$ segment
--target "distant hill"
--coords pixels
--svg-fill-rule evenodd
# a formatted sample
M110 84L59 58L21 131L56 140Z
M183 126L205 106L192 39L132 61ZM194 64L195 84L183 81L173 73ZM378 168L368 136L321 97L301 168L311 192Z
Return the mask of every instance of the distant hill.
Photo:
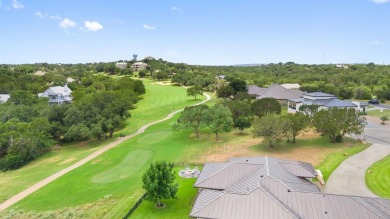
M233 66L257 66L268 65L268 63L259 63L257 64L240 64L230 65Z

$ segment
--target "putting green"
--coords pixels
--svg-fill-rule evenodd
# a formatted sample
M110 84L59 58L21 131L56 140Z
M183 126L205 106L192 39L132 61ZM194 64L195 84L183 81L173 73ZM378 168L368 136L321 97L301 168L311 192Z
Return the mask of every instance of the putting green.
M148 150L139 149L132 151L125 157L121 163L113 168L98 174L92 177L91 181L94 183L103 184L115 182L122 180L131 176L143 167L148 162L152 155L152 152Z
M167 138L173 134L173 132L171 131L158 131L150 134L148 134L144 136L137 140L137 142L143 145L146 145L155 144L162 140Z

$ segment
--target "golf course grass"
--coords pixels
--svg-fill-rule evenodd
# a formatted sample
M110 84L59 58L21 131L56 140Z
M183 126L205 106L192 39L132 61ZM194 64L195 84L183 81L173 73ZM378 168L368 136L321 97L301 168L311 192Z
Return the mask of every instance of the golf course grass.
M0 202L2 202L39 181L73 164L107 144L113 141L118 137L119 133L123 133L127 134L132 133L143 125L151 121L159 120L171 112L192 104L199 102L201 97L196 101L186 95L186 90L182 87L166 86L156 85L153 81L144 79L144 83L146 88L146 93L136 106L138 108L131 111L132 117L127 120L126 124L126 128L115 133L114 138L97 141L93 140L85 142L62 145L62 149L58 151L52 151L45 154L26 166L17 170L0 173Z
M390 155L375 163L367 169L366 176L365 174L366 182L366 183L369 189L377 195L383 198L390 198L390 191L389 187L390 183Z
M153 218L165 219L178 218L190 218L189 215L192 208L192 205L196 196L197 190L193 186L197 178L182 178L177 175L177 182L179 183L179 187L177 195L177 199L171 199L161 201L166 205L162 208L156 208L154 204L145 200L142 203L131 216L130 218L134 219ZM175 168L176 173L183 168Z

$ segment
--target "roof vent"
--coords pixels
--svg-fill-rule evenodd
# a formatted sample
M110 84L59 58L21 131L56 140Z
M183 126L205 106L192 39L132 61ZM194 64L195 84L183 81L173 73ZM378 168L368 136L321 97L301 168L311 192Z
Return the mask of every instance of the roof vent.
M289 189L286 191L291 192L291 190Z
M323 212L326 214L327 214L327 211Z
M324 194L323 197L326 197Z
M247 158L246 162L250 161L248 160Z
M263 175L259 176L262 177L263 177Z

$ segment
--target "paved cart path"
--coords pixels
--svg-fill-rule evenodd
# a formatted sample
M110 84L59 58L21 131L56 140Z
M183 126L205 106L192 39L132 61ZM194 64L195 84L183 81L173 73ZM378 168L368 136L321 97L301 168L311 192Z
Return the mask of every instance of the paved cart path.
M364 131L364 135L359 137L373 144L363 151L347 159L340 164L330 176L325 187L325 192L334 194L351 195L373 197L378 197L366 186L365 177L366 170L373 164L390 154L390 129L388 126L378 124L378 121L374 121L373 118L368 118L368 123Z
M43 187L53 181L67 173L79 167L95 158L112 148L129 139L142 133L149 127L153 125L167 120L171 118L176 114L184 110L183 109L175 111L169 114L164 118L160 120L147 124L138 129L135 133L125 137L117 139L117 140L105 146L86 157L74 164L46 178L42 180L31 186L25 190L17 194L4 202L0 204L0 212L11 206L29 195ZM204 93L207 99L195 105L203 104L211 99L209 95Z

